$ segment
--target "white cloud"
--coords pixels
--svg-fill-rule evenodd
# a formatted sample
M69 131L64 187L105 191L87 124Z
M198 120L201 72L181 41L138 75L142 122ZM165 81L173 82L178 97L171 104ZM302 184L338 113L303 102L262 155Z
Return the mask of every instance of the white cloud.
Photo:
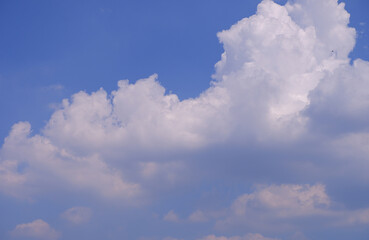
M173 222L178 222L179 220L179 218L176 213L172 210L170 211L165 215L163 219L166 221Z
M200 210L198 210L194 212L189 216L189 220L193 222L204 222L208 221L208 219L204 213Z
M174 185L183 179L183 175L182 173L186 171L186 165L182 162L184 161L178 161L164 162L162 163L149 161L151 162L140 162L140 176L144 179L148 181L148 182L153 181L158 182L156 181L161 181L165 182L170 185Z
M294 4L289 3L285 6L294 22L298 24L302 28L313 26L315 30L319 43L314 50L315 56L324 57L332 50L336 51L338 59L347 59L355 44L355 38L356 36L355 29L348 27L350 15L344 8L346 4L340 3L336 0L327 0L323 1L315 0L300 0L293 3Z
M320 184L312 185L300 185L287 184L281 185L259 186L254 192L237 197L233 202L230 207L225 210L226 214L215 216L205 212L204 216L211 216L215 221L215 227L219 230L238 228L242 227L246 229L257 229L261 231L284 232L298 231L302 224L312 221L318 223L317 228L321 224L327 227L337 226L344 227L363 225L369 224L369 208L357 210L347 210L341 204L331 201L325 190L325 186ZM297 239L305 239L302 233L295 233ZM209 239L215 238L215 236L210 236ZM311 222L310 227L314 226Z
M65 99L63 108L54 113L45 129L45 135L61 146L80 152L87 152L96 151L105 153L109 150L127 151L127 149L137 149L143 147L148 151L179 146L186 147L197 147L205 144L207 129L211 128L217 132L223 128L217 120L211 125L209 120L220 114L217 110L219 106L224 105L224 100L219 91L210 89L204 95L196 99L190 99L180 102L175 94L165 95L165 90L156 80L158 76L154 75L146 79L142 79L131 85L126 81L119 81L117 90L108 97L106 92L102 89L89 95L83 92L73 95L71 103Z
M230 90L233 97L241 105L236 110L243 111L245 115L251 111L273 128L281 120L293 116L309 104L308 95L309 91L315 88L327 67L324 61L338 61L330 59L329 52L320 58L314 55L314 50L320 43L313 26L302 28L293 21L286 8L270 1L263 1L258 7L257 14L249 18L245 18L229 29L218 34L221 41L224 45L225 51L222 56L222 60L216 64L216 77L218 81L224 82L225 87Z
M11 233L12 236L18 238L28 238L44 240L56 240L60 238L61 234L49 226L49 224L40 219L34 221L29 223L21 224L17 225L13 231Z
M21 193L20 188L26 181L26 177L23 175L17 173L18 163L17 161L13 160L4 160L0 162L0 190L14 197L21 197Z
M307 185L273 185L262 188L251 194L245 194L237 198L232 205L232 212L236 215L247 215L249 210L256 209L262 209L273 212L280 217L290 217L302 215L310 215L322 213L321 209L326 209L330 204L329 198L325 192L325 186L318 184L313 186Z
M350 225L364 224L368 225L369 223L369 209L363 209L361 210L356 211L352 212L349 212L346 220L346 223Z
M18 183L17 188L13 189L3 188L4 192L12 194L17 189L16 195L28 194L30 191L35 192L40 191L44 188L49 189L60 183L67 184L69 189L81 190L94 192L108 198L115 198L128 199L137 195L140 190L137 184L126 183L122 178L121 173L116 169L110 167L97 155L93 154L89 156L78 157L71 154L66 150L53 145L48 138L38 135L30 137L30 123L21 122L13 126L12 131L6 139L2 149L2 159L4 159L1 164L5 170L6 175L0 175L10 184ZM18 171L17 167L24 165L24 170Z
M74 224L79 224L86 223L91 219L92 215L92 211L90 208L84 207L73 207L63 212L61 216L68 221Z
M282 185L259 186L253 193L240 195L231 205L228 210L227 216L216 219L216 229L228 229L237 226L251 227L252 229L276 231L282 232L293 229L297 230L298 222L290 221L293 219L327 218L339 215L330 209L331 202L325 191L325 186L320 184L312 185L299 185L288 184Z

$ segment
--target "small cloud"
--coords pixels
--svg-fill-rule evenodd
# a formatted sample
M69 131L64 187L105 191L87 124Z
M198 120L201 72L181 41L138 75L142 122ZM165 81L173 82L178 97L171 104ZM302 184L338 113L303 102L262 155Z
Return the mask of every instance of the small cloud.
M164 217L165 222L166 221L173 222L178 222L179 220L178 216L175 214L173 210L169 211Z
M192 222L206 222L208 220L204 213L202 211L198 210L196 211L189 216L189 220Z
M64 88L64 86L60 84L54 84L56 85L52 85L48 88L55 90L63 90Z
M63 105L59 103L52 103L48 104L49 109L53 110L57 110L61 109Z
M86 207L74 207L65 211L61 216L68 221L74 224L80 224L88 222L91 219L92 213L91 209Z
M30 238L44 240L56 240L60 238L61 234L49 226L49 224L40 219L39 219L29 223L21 224L17 225L15 229L11 232L11 236L15 237L16 238Z
M144 178L150 178L157 174L159 170L159 164L154 162L150 162L146 163L140 163L141 169L142 167L141 174Z
M49 91L51 90L56 91L60 91L64 89L64 86L60 84L52 84L54 85L50 85L42 88L44 90Z
M342 216L337 225L346 226L359 225L363 224L365 225L369 224L369 209L361 209L359 210L351 211L347 211L340 215L342 215Z
M264 209L268 211L278 212L278 215L287 217L317 214L324 212L324 209L330 205L330 200L325 191L325 186L320 184L312 185L314 186L306 185L296 185L288 184L286 185L272 185L267 187L263 187L251 194L245 194L236 199L231 207L234 213L239 216L244 215L248 211L256 206L260 209Z
M103 14L108 14L112 13L112 9L108 8L100 8L100 12Z

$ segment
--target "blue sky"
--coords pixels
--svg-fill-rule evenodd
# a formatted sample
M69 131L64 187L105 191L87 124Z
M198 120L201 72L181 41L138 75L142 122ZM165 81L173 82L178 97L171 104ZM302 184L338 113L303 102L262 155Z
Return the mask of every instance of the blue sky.
M17 1L0 2L0 138L0 239L59 239L244 240L367 239L369 219L368 168L369 66L368 1L353 0L346 3L345 8L334 0L256 1L168 1Z

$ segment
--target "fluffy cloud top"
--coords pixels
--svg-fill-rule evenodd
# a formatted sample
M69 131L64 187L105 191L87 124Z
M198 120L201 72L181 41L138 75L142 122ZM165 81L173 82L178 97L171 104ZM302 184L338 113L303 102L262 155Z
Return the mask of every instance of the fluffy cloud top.
M11 232L11 235L17 238L28 238L44 240L55 240L59 239L60 235L60 233L59 233L49 226L49 224L40 219L34 221L29 223L21 224L17 225L15 229Z

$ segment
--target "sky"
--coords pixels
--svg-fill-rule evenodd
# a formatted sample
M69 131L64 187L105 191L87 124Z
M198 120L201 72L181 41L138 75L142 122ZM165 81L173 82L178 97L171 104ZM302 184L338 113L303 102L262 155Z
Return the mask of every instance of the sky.
M369 94L368 1L360 0L342 1L332 0L194 1L145 0L99 1L14 0L0 2L0 239L8 240L19 239L61 240L65 239L200 240L261 240L368 239L369 235Z

